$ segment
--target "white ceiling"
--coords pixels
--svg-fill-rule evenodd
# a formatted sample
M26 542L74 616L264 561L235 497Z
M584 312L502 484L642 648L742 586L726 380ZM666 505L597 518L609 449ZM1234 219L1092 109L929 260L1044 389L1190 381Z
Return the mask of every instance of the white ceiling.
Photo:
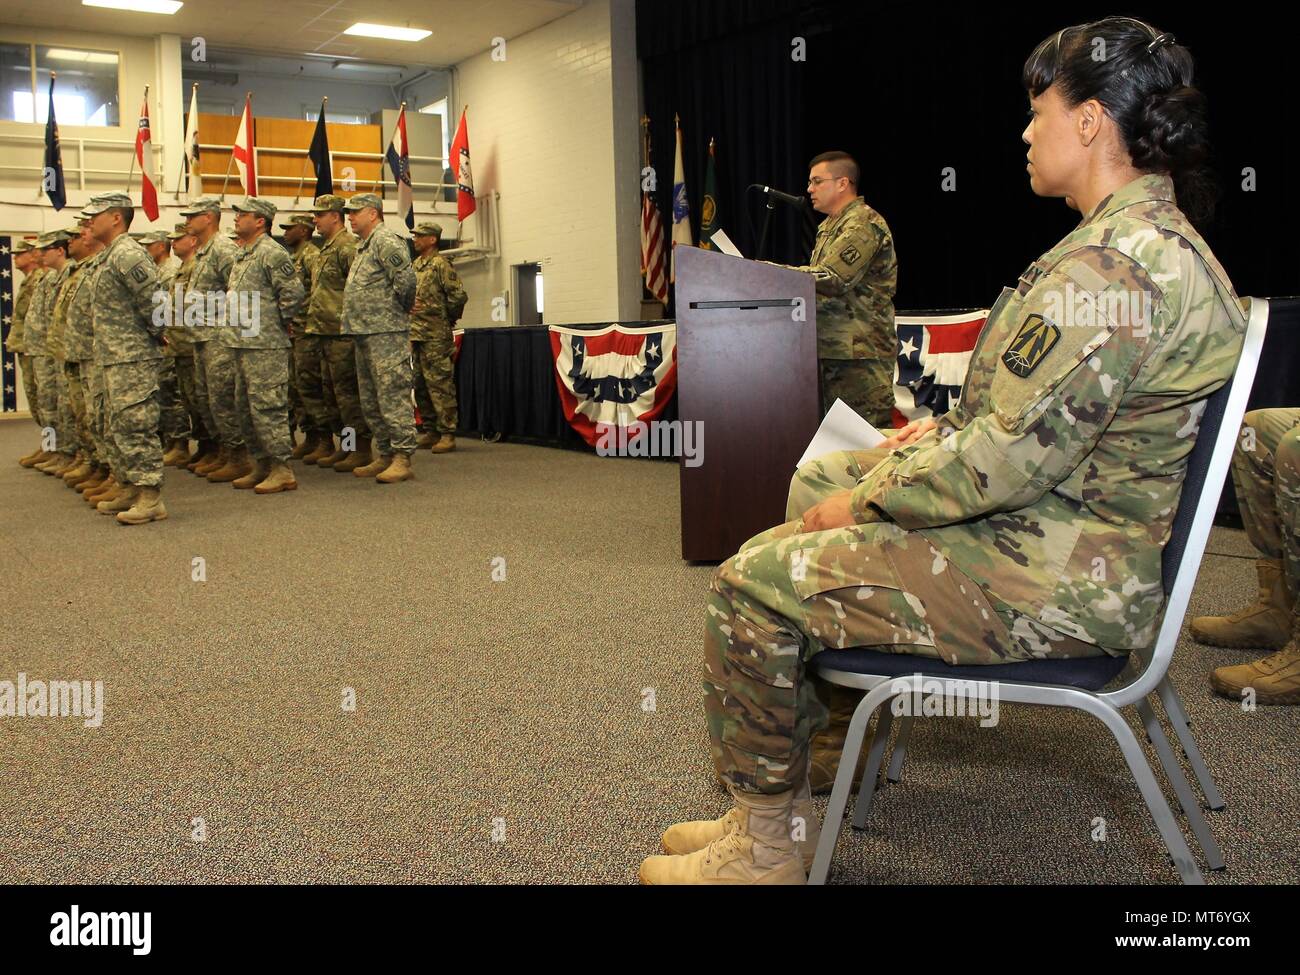
M125 35L179 34L186 40L201 35L212 46L291 55L318 53L396 64L447 67L490 48L494 37L512 38L579 9L586 0L333 0L187 0L175 15L143 14L83 6L80 0L42 0L23 4L6 4L0 20L18 26ZM343 31L357 21L432 30L432 35L414 43L344 35Z

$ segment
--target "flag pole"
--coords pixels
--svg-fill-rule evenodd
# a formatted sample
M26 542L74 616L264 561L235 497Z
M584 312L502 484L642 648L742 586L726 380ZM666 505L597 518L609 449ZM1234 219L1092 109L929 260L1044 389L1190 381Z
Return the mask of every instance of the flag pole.
M379 171L378 178L372 183L372 189L378 191L383 178L384 159L379 160ZM405 101L401 101L399 111L399 120L407 104ZM385 154L387 150L387 146L391 145L392 139L391 134L389 142L384 144ZM394 135L398 127L395 122ZM409 154L409 146L407 150Z
M234 147L232 143L230 156L225 176L223 182L223 187L220 198L223 202L226 194L229 180L234 161L234 155L233 151ZM251 91L246 92L246 108L251 95ZM241 123L242 125L243 112L241 109ZM251 141L253 137L251 132L249 135ZM238 130L237 128L236 139L238 136Z
M133 145L131 156L126 189L126 193L130 195L130 186L134 171L134 164L136 160L136 147ZM144 104L147 111L147 97L150 85L146 84L144 91ZM138 144L138 124L137 122L137 146ZM142 158L142 174L143 172L144 162Z
M300 179L300 183L294 199L294 205L296 206L301 195L301 191L304 184L307 165L310 161L310 154L304 161L303 171ZM321 115L323 121L328 96L322 96Z

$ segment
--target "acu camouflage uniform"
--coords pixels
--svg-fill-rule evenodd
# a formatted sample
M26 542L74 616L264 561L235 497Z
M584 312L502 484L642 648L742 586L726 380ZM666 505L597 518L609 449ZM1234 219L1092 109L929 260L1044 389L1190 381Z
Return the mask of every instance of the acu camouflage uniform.
M305 299L303 284L288 252L265 233L240 249L230 275L228 309L248 306L251 295L257 295L258 320L222 330L219 338L233 353L236 407L243 440L255 460L287 462L293 449L288 425L289 339L286 323L291 322Z
M73 282L74 289L68 305L65 342L67 389L81 448L95 466L109 466L112 453L104 441L95 410L94 393L97 384L94 360L93 325L96 278L105 251L101 250L80 262L80 268Z
M182 322L169 325L163 331L167 342L166 351L172 362L176 378L176 387L181 406L188 418L188 429L191 436L200 441L216 439L204 417L211 411L205 400L201 403L197 387L196 368L196 348L193 337L194 329L186 328ZM190 254L180 265L170 283L169 292L173 295L180 293L184 310L184 296L188 293L196 264L194 254Z
M299 351L303 344L308 313L308 303L304 301L290 328L291 349L289 355L289 401L291 429L327 434L333 431L329 416L322 418L309 412L303 386L313 383L318 387L321 381L320 340L315 338L306 340L310 350ZM311 294L312 282L321 249L309 237L299 243L292 252L293 262L306 296ZM303 365L315 374L311 377L303 377Z
M342 314L343 332L354 337L358 386L364 414L382 455L411 454L417 449L411 401L410 326L408 315L415 298L416 283L405 241L381 223L359 245L347 280Z
M814 275L816 291L816 318L823 415L838 397L877 427L890 426L894 401L893 378L897 351L893 299L897 283L897 263L892 236L884 219L860 197L851 200L840 213L821 222L809 264L795 268Z
M410 319L415 399L420 412L420 431L454 435L458 426L458 406L453 363L454 346L453 327L463 311L467 298L457 272L442 254L419 255L412 264L417 280L416 296Z
M191 434L189 414L180 391L176 355L170 344L170 328L164 328L164 335L168 343L164 348L164 357L160 364L160 433L166 442L177 440L188 440ZM174 290L181 263L173 254L160 265L156 265L159 273L159 290L174 310Z
M370 439L371 431L362 408L357 379L356 357L352 339L341 335L345 288L357 253L358 240L347 228L343 227L320 248L308 308L305 333L319 350L320 384L315 386L311 373L303 377L304 405L309 414L318 416L329 425L323 429L343 437L345 429L354 431L357 444ZM309 344L304 350L304 358L311 353Z
M24 324L24 347L30 357L36 385L38 420L43 429L53 431L55 452L62 452L67 432L62 428L59 407L59 389L58 372L62 370L56 363L48 347L48 335L52 323L54 307L59 289L71 260L58 272L48 267L35 286Z
M161 487L162 480L162 452L157 433L159 424L158 370L164 355L161 341L162 323L153 321L159 284L158 269L141 244L123 232L103 252L95 280L93 333L96 362L102 370L109 430L121 465L112 471L121 486Z
M80 263L70 257L65 263L56 282L56 291L46 343L52 361L57 393L58 427L61 437L57 448L60 453L72 455L82 450L68 384L66 346L65 342L68 323L68 304L76 288Z
M206 310L207 297L211 294L225 294L228 289L231 270L241 251L238 245L218 229L207 243L201 245L194 254L195 266L190 279L189 292L203 299L202 325L190 329L195 351L195 394L206 428L216 436L222 446L232 450L243 448L242 430L235 402L234 355L230 346L216 338L225 326L223 320L209 320ZM191 318L187 298L186 319Z
M954 664L995 664L1033 658L1126 653L1150 645L1163 601L1161 558L1205 400L1234 370L1246 328L1243 309L1220 265L1174 203L1169 177L1148 174L1117 190L997 299L973 356L959 407L939 419L939 428L864 471L864 459L835 453L799 473L802 482L850 488L855 526L806 534L795 520L754 538L716 572L709 599L705 659L706 707L714 760L727 782L742 791L776 793L798 786L806 766L809 736L825 723L825 712L804 672L805 660L823 650L857 646L936 657Z
M33 419L39 426L43 426L40 420L38 398L38 389L30 354L27 352L24 340L24 323L30 307L35 287L45 272L45 268L36 268L26 274L15 298L12 326L4 347L16 356L22 376L24 394Z
M1245 415L1242 434L1234 451L1232 475L1245 529L1250 540L1264 556L1282 562L1288 592L1297 596L1295 611L1300 613L1300 408L1253 410Z

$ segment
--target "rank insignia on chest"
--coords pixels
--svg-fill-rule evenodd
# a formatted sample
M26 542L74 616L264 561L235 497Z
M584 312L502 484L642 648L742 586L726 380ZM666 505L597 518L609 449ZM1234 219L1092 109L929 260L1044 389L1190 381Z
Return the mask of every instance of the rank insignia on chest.
M1060 339L1060 331L1058 327L1048 322L1041 315L1031 314L1026 319L1016 336L1002 356L1002 362L1014 374L1022 378L1028 377L1047 355Z
M854 244L849 244L841 253L841 257L845 264L851 266L860 258L861 254Z

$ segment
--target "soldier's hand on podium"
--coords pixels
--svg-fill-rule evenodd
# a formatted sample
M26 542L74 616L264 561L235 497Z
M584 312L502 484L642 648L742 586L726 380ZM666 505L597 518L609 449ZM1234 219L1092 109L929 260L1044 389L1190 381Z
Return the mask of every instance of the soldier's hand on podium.
M937 423L932 417L919 420L912 421L876 446L883 448L894 449L914 443L931 430L937 427Z
M852 490L845 490L832 495L807 510L802 517L804 531L808 532L828 530L847 527L857 523L851 507Z

